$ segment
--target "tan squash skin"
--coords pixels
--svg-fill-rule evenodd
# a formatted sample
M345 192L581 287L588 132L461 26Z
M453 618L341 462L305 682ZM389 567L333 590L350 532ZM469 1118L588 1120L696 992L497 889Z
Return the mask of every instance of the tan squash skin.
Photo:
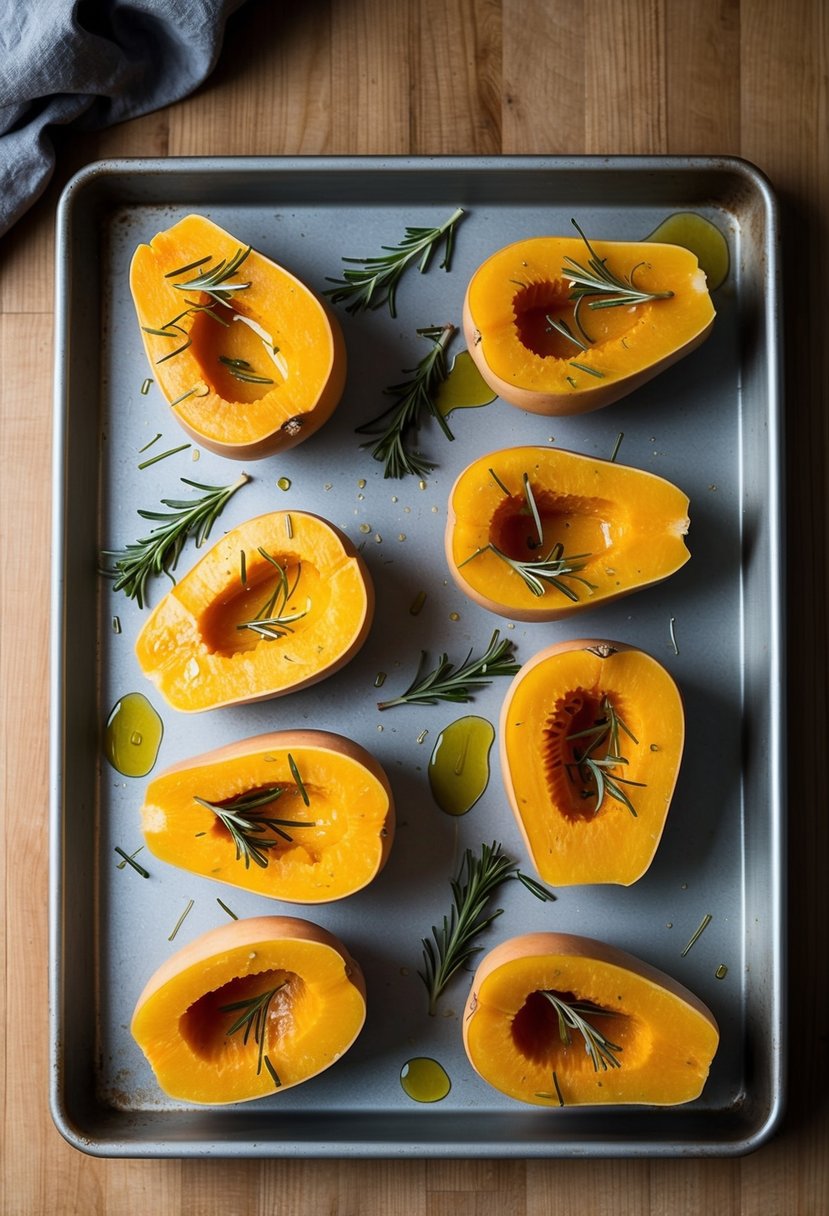
M338 734L314 730L293 730L258 735L173 764L149 781L141 814L145 842L154 856L190 872L285 902L316 904L345 898L369 885L386 864L395 833L395 805L388 777L376 759L359 744ZM265 851L269 863L264 867L237 857L235 843L210 811L194 801L197 796L216 804L268 786L281 786L286 792L263 813L290 820L316 823L314 828L283 829L293 838ZM288 756L294 760L310 799L307 807L297 791Z
M348 537L327 520L310 512L272 512L245 522L221 537L156 605L135 642L139 665L172 707L185 713L286 695L332 675L353 658L368 636L374 612L374 591L368 569ZM234 621L253 618L267 596L264 579L276 579L274 568L259 552L260 548L303 569L291 602L303 615L282 638L266 639L235 627ZM248 584L243 590L240 577L240 552L246 552Z
M448 497L445 551L450 573L463 593L490 612L524 622L563 620L599 604L608 603L668 578L691 557L684 541L689 525L687 495L667 480L640 469L562 449L525 445L487 453L469 464L458 477ZM542 596L535 596L521 577L491 550L472 557L491 542L524 562L546 555L555 543L565 544L564 556L583 555L574 579L564 580L577 597L573 600L548 583ZM544 544L531 550L524 545L535 528L527 516L522 474L529 476L532 492L544 524ZM505 542L499 533L522 519L520 531ZM508 495L494 479L489 469L495 470Z
M715 1017L703 1002L679 982L645 962L614 946L578 935L538 932L515 937L497 946L484 957L475 974L463 1018L463 1043L473 1068L492 1086L527 1104L557 1107L561 1104L551 1075L554 1070L565 1105L620 1104L675 1105L695 1100L701 1093L720 1039ZM570 1048L561 1043L553 1011L528 1031L526 999L545 989L567 999L593 1003L616 1014L603 1018L592 1015L592 1023L617 1047L620 1067L595 1070L584 1050L584 1038L573 1030ZM547 1010L543 998L536 998L535 1014Z
M362 970L341 941L320 926L299 918L270 916L236 920L208 931L169 957L150 978L137 1001L131 1024L132 1034L147 1057L162 1088L173 1098L192 1103L219 1105L273 1095L313 1077L335 1062L353 1044L364 1024L366 993ZM280 1011L280 1022L270 1025L265 1048L282 1082L277 1088L265 1067L257 1076L258 1047L251 1033L247 1046L242 1044L242 1035L226 1036L226 1029L235 1015L211 1009L204 1024L195 1026L193 1042L184 1033L185 1022L200 1001L231 983L227 1003L266 988L268 981L256 981L263 972L280 972L280 960L287 966L291 1003Z
M130 268L130 286L152 375L171 407L171 414L193 440L216 454L238 460L260 459L289 449L311 437L330 417L342 397L346 375L346 349L340 325L326 301L293 274L253 249L228 282L249 284L245 289L227 295L229 307L213 305L224 325L197 313L183 317L173 339L147 330L163 328L192 301L209 306L212 298L204 291L181 292L175 286L225 260L229 262L246 243L201 215L189 215L136 249ZM244 382L229 373L218 357L244 359L254 373L271 379L271 384ZM269 354L258 330L234 319L243 316L270 336L277 348L276 357ZM176 278L169 273L209 255L211 262ZM165 357L189 340L191 344L169 359ZM179 400L194 387L198 391Z
M547 416L582 414L609 405L630 393L700 345L709 334L716 316L695 256L681 247L654 243L591 241L598 256L622 277L637 265L636 286L651 292L674 291L674 297L642 303L633 308L593 310L583 304L579 316L592 341L586 351L550 332L544 321L545 302L554 301L551 310L574 330L567 277L561 270L567 256L585 266L589 253L578 238L538 237L514 243L492 254L472 276L464 302L463 327L468 349L486 383L503 399L523 410ZM600 378L573 366L575 361L602 373Z
M500 762L506 793L534 866L543 880L555 886L613 883L628 886L639 880L651 865L663 833L679 771L685 736L684 712L680 692L668 672L649 655L635 647L607 639L585 638L561 642L544 648L524 664L511 683L502 706L499 729ZM572 706L590 698L595 712L604 693L636 739L636 744L620 730L621 752L629 764L608 771L643 787L623 786L637 812L634 817L624 804L606 795L599 813L593 813L596 802L586 803L583 812L560 768L549 768L558 736L551 726L559 699ZM578 730L596 721L591 712L588 723L578 722ZM608 754L605 746L597 755Z

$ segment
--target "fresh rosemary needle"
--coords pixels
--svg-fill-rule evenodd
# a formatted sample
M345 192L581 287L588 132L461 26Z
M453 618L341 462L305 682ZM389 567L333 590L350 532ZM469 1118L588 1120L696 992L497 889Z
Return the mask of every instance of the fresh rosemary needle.
M394 403L374 419L357 428L357 433L379 436L363 445L370 448L374 459L384 464L384 477L389 478L402 478L407 475L423 477L435 466L411 449L411 441L425 417L431 415L437 422L450 442L454 437L446 420L436 404L437 389L447 376L446 350L457 329L452 324L417 329L417 334L431 341L433 346L415 368L404 369L412 374L410 379L385 389L386 394L394 397Z
M406 226L404 236L397 246L382 246L383 253L378 257L342 258L347 265L341 279L327 279L335 285L324 292L336 304L346 301L346 311L352 314L387 304L392 317L396 317L396 292L399 281L407 267L418 261L421 274L426 271L433 255L441 243L445 243L443 259L440 264L441 269L450 270L456 226L464 214L463 208L457 208L449 218L439 227Z
M509 639L501 639L497 628L491 636L487 649L480 657L472 659L472 648L468 653L465 660L457 667L449 661L445 652L441 655L435 668L426 674L422 674L427 657L426 651L421 652L421 659L415 678L406 690L397 697L378 703L378 709L383 710L399 705L410 704L423 706L435 704L439 701L466 702L472 698L475 689L489 685L495 676L514 675L519 669L519 664L513 660L514 643Z
M102 567L101 574L114 580L114 591L123 591L129 598L137 600L139 607L144 607L148 578L164 573L174 582L173 573L187 538L193 535L197 547L201 547L208 537L216 520L233 494L250 480L249 475L243 472L236 482L224 487L206 485L181 477L183 483L204 492L203 497L191 501L166 498L161 500L162 505L170 508L169 513L139 509L138 514L144 519L159 522L149 535L116 551L103 551L102 557L114 559L111 567Z

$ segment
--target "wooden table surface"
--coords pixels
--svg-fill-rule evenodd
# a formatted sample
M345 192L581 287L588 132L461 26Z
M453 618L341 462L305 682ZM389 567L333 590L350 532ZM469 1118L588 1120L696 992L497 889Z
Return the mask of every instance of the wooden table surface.
M220 66L205 87L177 105L97 135L58 135L58 170L48 192L0 245L0 442L2 559L0 563L2 730L4 934L2 1201L3 1216L151 1213L200 1216L274 1212L424 1216L685 1213L819 1216L829 1210L829 1070L827 1066L826 532L825 467L829 444L829 290L829 144L827 140L827 4L821 0L307 0L299 7L251 0L231 21ZM47 1110L47 683L54 213L59 191L74 169L102 157L230 154L737 154L766 171L781 200L784 236L789 578L791 1025L788 1046L791 1078L787 1120L775 1140L742 1160L365 1162L113 1161L91 1159L63 1143Z

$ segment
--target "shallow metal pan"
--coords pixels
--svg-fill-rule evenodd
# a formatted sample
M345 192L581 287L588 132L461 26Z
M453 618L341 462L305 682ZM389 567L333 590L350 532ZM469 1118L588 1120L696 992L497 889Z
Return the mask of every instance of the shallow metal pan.
M111 1156L594 1156L739 1154L758 1146L779 1122L784 1083L784 738L777 211L766 180L751 165L729 159L312 159L121 161L89 166L68 185L58 213L55 432L51 902L52 1110L58 1128L80 1150ZM641 645L670 667L686 698L688 734L684 765L663 841L648 875L630 888L568 888L544 906L510 883L486 946L529 928L545 927L597 936L636 953L683 981L712 1007L723 1038L704 1096L686 1107L526 1109L493 1092L470 1070L460 1044L459 1017L467 982L459 977L442 1004L449 1015L429 1019L419 978L420 940L449 908L448 881L463 850L497 838L516 859L525 857L504 797L496 760L487 794L462 820L444 816L431 802L425 768L436 735L464 706L376 713L375 673L387 671L387 689L406 686L422 649L461 657L503 623L466 601L448 584L441 549L446 497L457 471L481 452L513 443L541 441L607 457L623 431L620 459L676 481L692 498L691 562L668 582L564 624L514 627L521 661L552 640L591 633ZM317 510L361 540L360 523L372 525L365 551L379 592L376 623L366 647L348 667L323 684L277 701L186 717L164 708L138 672L131 646L143 615L96 576L97 551L137 539L138 508L154 505L186 476L221 485L235 479L237 466L203 451L194 465L189 451L138 473L136 452L158 430L174 447L180 434L157 390L140 395L147 369L126 281L134 247L191 210L204 213L318 287L341 270L341 256L367 254L398 239L407 223L441 222L459 204L470 212L459 231L453 269L409 277L400 289L398 321L381 312L343 320L352 368L345 399L333 419L312 441L281 457L248 466L255 480L226 509L220 528L277 506ZM265 729L313 725L351 735L373 751L391 774L401 823L388 868L365 893L321 909L273 905L317 920L341 935L367 971L370 1016L359 1042L337 1066L305 1086L245 1106L205 1109L167 1101L127 1029L135 999L152 970L177 946L224 919L217 893L241 916L272 910L269 902L150 862L151 880L115 867L114 845L137 848L143 782L120 777L101 756L101 726L119 695L147 691L166 723L159 766ZM572 215L594 236L638 240L672 211L697 210L721 226L729 241L733 271L715 298L719 316L707 344L632 396L594 415L548 421L499 403L453 415L454 444L427 429L423 445L439 464L427 484L386 482L353 430L379 411L382 390L423 355L415 327L459 319L467 277L490 251L518 237L568 231ZM412 1104L398 1084L401 1065L416 1054L440 1059L453 1081L450 1095L435 1107ZM504 684L483 692L469 710L496 721ZM173 945L167 939L188 897L196 903ZM690 952L682 950L706 912L713 920ZM409 607L420 588L429 591L422 613L411 617ZM674 617L678 655L668 635Z

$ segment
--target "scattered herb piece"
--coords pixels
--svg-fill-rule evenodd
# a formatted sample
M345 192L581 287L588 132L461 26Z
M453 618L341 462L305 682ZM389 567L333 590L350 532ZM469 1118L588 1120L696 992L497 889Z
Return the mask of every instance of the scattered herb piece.
M543 902L555 901L557 898L553 892L534 879L520 871L516 871L514 876L530 893Z
M158 432L155 437L138 450L140 455L147 450L152 446L162 437L162 433Z
M122 628L120 617L115 614L112 618L112 629L115 634L121 634Z
M723 979L727 976L728 968L726 964L720 963L715 972L715 978L719 979Z
M573 361L568 364L572 367L589 374L597 378L604 378L604 373L585 364Z
M152 378L148 377L143 381L140 392L145 397L148 393L150 388L154 382Z
M137 511L143 519L160 521L159 526L151 530L151 534L119 551L104 551L102 557L114 559L112 568L103 568L100 573L115 580L114 591L122 590L129 598L137 600L139 607L144 607L147 580L153 575L165 574L173 581L173 572L187 538L193 535L197 547L201 547L209 535L213 525L232 495L251 479L243 472L238 480L230 486L220 487L200 484L187 478L180 478L183 483L204 492L204 496L194 501L162 499L161 504L172 509L170 513L142 510Z
M288 753L288 761L290 770L304 804L310 807L310 798L306 787L303 781L298 767L292 755ZM314 826L310 824L306 826Z
M214 301L229 307L228 298L235 292L241 291L250 287L250 283L232 283L228 281L241 266L251 252L251 246L238 249L231 259L222 259L213 267L184 282L179 282L172 284L178 291L202 291ZM209 256L171 273L165 277L175 278L194 269L198 269L212 260Z
M427 592L421 589L416 595L409 608L409 614L417 617L425 604L427 597Z
M424 274L436 249L445 241L444 256L439 268L450 271L456 225L464 214L460 207L439 227L406 226L403 239L395 246L382 246L383 256L341 259L351 268L344 269L342 279L327 279L335 285L324 292L335 304L347 301L346 311L353 314L365 309L375 309L387 303L392 317L396 317L396 292L399 281L406 268L419 258L419 271Z
M134 855L127 854L121 847L115 846L114 851L122 857L123 861L118 864L117 868L122 869L125 865L129 865L142 877L146 879L150 878L149 872L142 866L134 860ZM136 852L140 852L143 845Z
M545 315L545 318L548 323L548 332L553 331L558 333L574 344L583 351L588 351L588 345L573 333L567 322L562 319L556 320L549 315Z
M215 803L194 795L195 802L213 813L228 832L235 846L237 861L244 860L245 868L249 869L251 861L262 868L267 868L269 860L267 851L280 845L282 841L291 842L294 838L284 829L291 828L313 827L314 823L271 817L259 813L261 808L274 802L285 792L283 786L273 786L220 803ZM274 832L274 838L264 838L267 831Z
M671 642L675 655L679 655L679 650L676 639L675 630L675 619L672 615L669 620L669 630Z
M681 953L681 958L686 956L705 930L712 919L712 914L706 913L702 920L685 947Z
M252 998L238 1001L219 1007L219 1012L228 1013L242 1011L225 1032L228 1037L243 1029L243 1044L247 1044L251 1032L253 1032L254 1043L258 1046L257 1075L261 1073L264 1053L268 1014L270 1004L277 992L284 988L287 981L283 981L281 984Z
M552 1070L552 1077L555 1093L544 1091L536 1092L535 1096L542 1098L551 1099L555 1098L558 1102L559 1106L563 1107L565 1104L556 1072Z
M165 459L170 456L190 448L191 443L185 443L174 448L158 454L138 464L138 469L143 470Z
M288 539L293 539L293 529L291 515L286 513L285 520L286 532Z
M568 734L567 741L572 744L573 740L586 740L584 750L573 748L574 762L564 766L571 781L582 782L581 798L586 799L596 798L594 813L599 813L606 796L623 804L634 818L638 816L635 807L622 785L644 788L645 783L628 780L610 772L614 768L627 765L628 761L621 751L621 733L625 734L638 746L638 741L611 703L609 697L605 695L602 700L600 713L592 726L581 731ZM597 754L601 748L605 749L603 755Z
M246 360L220 355L219 362L224 366L232 377L242 382L260 384L274 384L273 378L262 376L254 372L250 363Z
M511 497L510 492L493 468L489 467L488 471L495 482L506 496Z
M621 1067L617 1054L622 1051L621 1047L612 1043L582 1015L617 1016L615 1011L609 1011L588 1003L566 1002L554 992L540 989L540 995L547 999L556 1011L561 1042L566 1046L570 1046L572 1041L571 1030L575 1031L583 1037L586 1051L590 1058L595 1071Z
M466 702L472 699L474 689L489 685L495 676L514 675L519 669L519 664L513 660L514 642L509 639L501 639L497 628L493 633L487 648L482 656L472 659L472 648L458 667L449 662L445 652L440 656L437 667L427 674L422 674L427 658L426 652L422 650L419 667L414 680L404 692L395 698L378 703L378 709L382 710L403 704L432 705L441 700L453 702Z
M264 1055L263 1060L266 1067L276 1088L279 1088L283 1085L275 1068L267 1055Z
M190 898L184 910L181 914L172 931L167 940L172 942L175 938L181 926L194 905L194 900Z
M624 436L624 432L620 432L617 437L613 450L610 457L610 462L615 462L617 458Z
M453 440L454 436L436 402L437 389L447 376L446 350L456 330L453 324L418 329L417 333L432 342L432 348L415 368L405 369L413 378L386 388L385 393L394 398L393 404L372 420L357 428L357 434L379 435L379 439L369 441L362 446L370 447L373 459L384 463L384 478L402 478L407 475L422 477L435 467L410 448L410 440L416 433L425 415L435 418L448 439Z
M246 553L243 548L240 552L240 582L243 588L247 589Z
M234 920L238 920L238 917L218 896L216 901L225 912L229 916Z

